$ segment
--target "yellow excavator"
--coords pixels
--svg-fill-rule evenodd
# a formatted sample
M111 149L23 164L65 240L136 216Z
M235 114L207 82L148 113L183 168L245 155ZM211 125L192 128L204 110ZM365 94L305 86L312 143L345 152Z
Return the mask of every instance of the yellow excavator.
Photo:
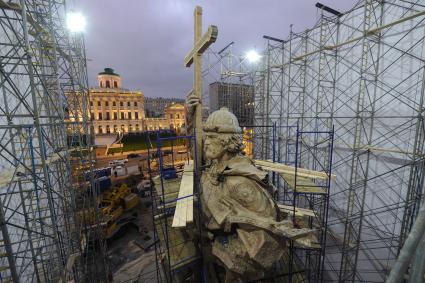
M86 222L90 223L92 229L97 227L96 222L102 226L103 237L107 239L111 237L124 225L134 221L137 217L136 207L140 204L140 200L137 194L131 192L131 190L126 184L122 184L120 187L116 187L104 193L99 197L98 201L99 215L98 219L95 218L95 212L93 209L87 210L83 213L80 213L80 219L84 216Z

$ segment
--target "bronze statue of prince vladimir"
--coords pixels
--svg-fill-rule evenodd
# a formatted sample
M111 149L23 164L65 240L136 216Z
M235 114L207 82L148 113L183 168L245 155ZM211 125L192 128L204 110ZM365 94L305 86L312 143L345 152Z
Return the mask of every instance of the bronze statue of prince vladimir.
M311 232L307 229L300 229L294 228L291 220L283 220L276 204L269 191L271 187L267 182L267 173L254 165L253 161L243 154L242 131L235 115L226 108L221 108L210 115L204 125L204 142L203 146L206 166L201 175L201 204L202 208L204 233L208 235L208 242L210 257L214 263L225 268L225 282L241 282L263 278L273 266L284 254L287 248L286 240L299 238L307 235ZM189 96L187 103L189 117L193 113L193 109L200 101L194 96Z

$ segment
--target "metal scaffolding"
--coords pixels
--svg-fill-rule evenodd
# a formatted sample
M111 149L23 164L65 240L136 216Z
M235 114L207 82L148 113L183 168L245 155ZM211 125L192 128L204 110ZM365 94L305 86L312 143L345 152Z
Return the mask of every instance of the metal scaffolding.
M351 10L343 14L321 8L320 21L312 28L296 34L291 27L288 39L278 40L267 37L262 64L258 67L255 78L254 155L260 159L274 159L272 124L276 123L279 143L278 158L284 159L285 148L289 148L294 141L281 128L298 124L301 131L329 131L335 124L335 139L332 172L338 176L331 188L327 239L323 281L356 282L381 282L385 280L409 232L418 212L424 188L424 157L425 129L423 121L425 81L425 36L424 31L425 1L365 0L360 2ZM315 145L311 150L317 155L323 154L323 148L314 136L297 142L301 148L309 144Z
M220 78L218 82L220 87L219 93L223 93L218 104L217 111L222 106L228 107L231 112L236 115L241 126L244 127L253 125L253 76L246 58L240 56L236 56L233 51L233 47L234 43L233 42L217 53L220 58ZM211 92L210 95L210 102L211 100Z
M152 203L152 209L156 274L148 279L157 282L181 282L191 280L198 283L203 276L202 259L202 248L198 245L201 238L201 205L199 201L192 203L193 220L182 228L173 226L174 218L180 202L191 198L200 199L200 185L198 180L195 184L193 193L182 196L180 190L183 179L184 169L177 169L178 165L186 167L189 163L189 148L186 148L186 156L179 161L174 155L173 147L180 142L195 144L195 129L192 135L180 136L169 130L161 130L146 133L146 143L154 146L148 149L148 172L151 185L150 192ZM194 165L189 180L200 177ZM166 147L171 147L171 158L166 158ZM148 278L139 278L137 282L143 282ZM192 162L196 162L195 155Z
M217 52L210 48L205 53L205 66L202 73L203 80L207 82L203 91L203 104L208 106L210 113L222 107L226 107L237 116L241 126L253 126L253 76L252 69L253 65L243 56L236 55L233 50L235 43L231 42L219 51Z
M254 141L254 158L273 161L277 165L287 165L295 167L295 171L302 170L320 171L328 176L331 176L334 134L331 120L308 128L300 126L305 122L296 115L302 111L303 107L301 94L303 89L301 85L305 84L307 79L300 70L306 70L307 61L299 62L293 70L294 78L290 86L284 84L282 68L263 70L254 73L255 63L248 64L244 58L234 55L232 51L233 42L218 52L209 50L204 73L204 80L212 82L215 87L218 82L224 89L221 103L235 113L244 129L244 144L250 148ZM302 178L296 174L292 176L270 171L269 180L277 189L274 196L277 204L283 207L288 218L293 220L297 227L311 228L317 230L313 237L312 244L302 246L292 241L288 241L288 248L285 254L274 269L275 274L266 276L292 281L307 281L312 282L325 280L324 265L323 259L327 252L326 244L329 203L330 182L323 180L311 180L307 178ZM248 113L254 102L257 111L260 105L266 106L260 97L268 88L268 106L263 109L265 117L259 118L258 111L254 116L238 117L237 113L241 107ZM242 104L240 97L234 106L235 100L240 93L236 91L246 85L252 85L255 81L255 102L251 100L250 104ZM264 62L272 62L271 56L277 57L282 55L279 48L270 53L270 57L263 56ZM265 36L270 41L281 43L284 41L270 36ZM289 105L290 114L282 112L284 105ZM283 97L283 92L290 89L291 97ZM251 157L252 148L245 152ZM309 123L317 123L312 119ZM291 104L287 103L290 99Z
M0 1L0 90L1 94L0 117L0 282L64 282L70 280L96 282L106 282L108 273L100 226L92 219L97 219L95 204L96 189L92 172L93 153L90 124L87 111L88 89L84 44L82 35L70 34L65 27L65 16L68 10L65 1L40 0ZM82 215L93 216L90 220Z

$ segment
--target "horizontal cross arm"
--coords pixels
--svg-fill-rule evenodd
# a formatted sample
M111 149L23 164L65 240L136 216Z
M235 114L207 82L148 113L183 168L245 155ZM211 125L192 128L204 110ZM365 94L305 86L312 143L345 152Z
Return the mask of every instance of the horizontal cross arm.
M185 56L184 61L185 68L186 67L190 67L193 62L193 60L194 56L198 54L202 54L210 45L216 41L218 33L218 30L216 26L212 25L210 26L209 26L207 31L200 40L196 43L194 48L191 50L189 54Z

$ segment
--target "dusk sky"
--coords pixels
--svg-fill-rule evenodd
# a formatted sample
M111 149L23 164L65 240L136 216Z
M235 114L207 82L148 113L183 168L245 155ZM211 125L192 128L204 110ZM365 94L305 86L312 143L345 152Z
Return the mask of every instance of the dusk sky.
M87 28L85 34L88 62L89 82L91 86L96 86L96 75L106 67L111 67L123 77L123 87L131 89L140 89L148 97L177 97L184 98L192 86L192 69L183 67L183 58L193 46L193 11L196 4L203 7L203 27L205 32L208 25L213 24L218 27L218 38L212 49L218 51L233 40L235 42L234 53L243 54L251 49L262 50L264 45L263 35L268 35L284 39L288 37L290 23L296 33L314 25L321 13L315 6L316 0L212 0L208 1L174 0L76 0L76 9L87 17ZM349 10L356 4L358 0L322 0L320 2L342 12Z

